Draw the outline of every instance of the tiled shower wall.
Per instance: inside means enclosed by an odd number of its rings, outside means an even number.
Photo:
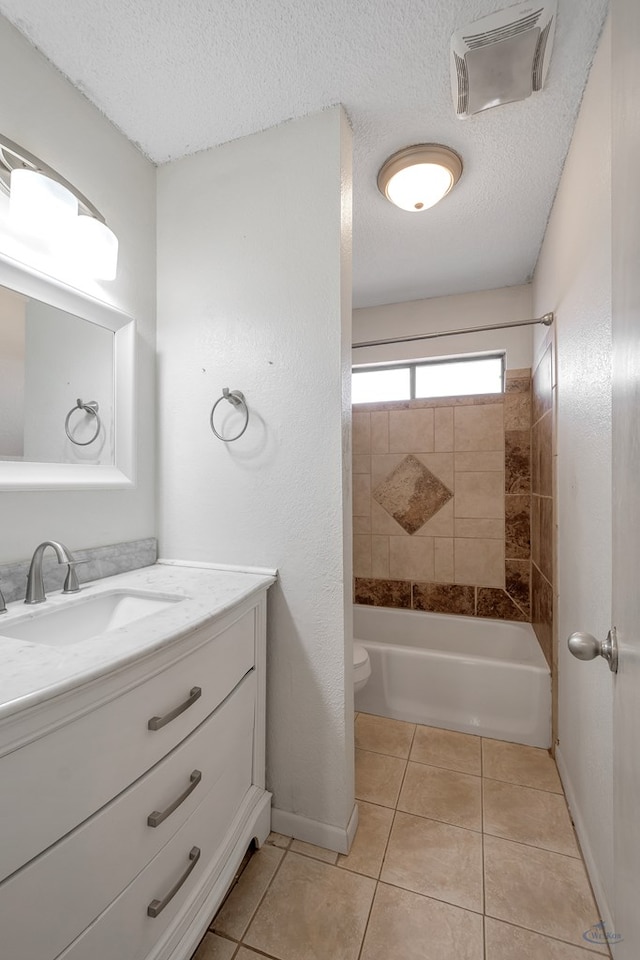
[[[506,394],[355,405],[353,418],[354,554],[355,598],[357,603],[524,621],[530,619],[530,507],[531,378],[529,369],[508,371]]]
[[[555,520],[553,471],[554,459],[554,434],[555,386],[553,372],[553,346],[551,339],[543,345],[541,358],[535,369],[533,378],[532,403],[532,625],[555,678],[556,672],[556,656],[554,648],[554,588]]]

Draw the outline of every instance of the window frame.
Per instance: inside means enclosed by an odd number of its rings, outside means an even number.
[[[502,388],[500,393],[504,395],[506,383],[506,351],[493,351],[489,353],[473,354],[402,361],[382,362],[356,365],[352,365],[352,375],[356,373],[398,369],[409,369],[409,386],[410,398],[402,400],[389,400],[365,401],[361,403],[384,403],[405,402],[417,400],[424,400],[443,399],[439,397],[416,397],[416,371],[417,367],[442,366],[453,363],[472,362],[482,360],[501,360],[501,380]],[[456,396],[459,394],[453,393],[447,396]],[[472,396],[477,394],[464,394]],[[492,395],[487,393],[482,395]]]

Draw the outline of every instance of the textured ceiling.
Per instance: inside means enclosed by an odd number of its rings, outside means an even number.
[[[545,90],[525,101],[496,108],[461,122],[454,116],[449,83],[449,43],[452,32],[468,21],[509,5],[507,0],[347,0],[181,0],[0,0],[0,9],[69,79],[157,164],[252,133],[336,103],[344,103],[354,129],[354,305],[362,306],[505,286],[527,281],[532,275],[590,65],[607,9],[607,0],[559,0],[557,31]],[[375,175],[386,157],[405,145],[427,141],[447,143],[463,155],[464,173],[457,187],[441,204],[421,214],[406,213],[390,205],[377,191]]]

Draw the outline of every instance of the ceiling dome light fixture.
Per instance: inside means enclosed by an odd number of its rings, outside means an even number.
[[[420,212],[433,206],[449,193],[461,176],[463,167],[461,157],[453,150],[445,146],[437,144],[419,144],[404,148],[387,159],[380,170],[377,180],[379,190],[385,197],[401,209],[413,212]]]
[[[81,269],[95,279],[113,280],[116,276],[118,249],[118,241],[95,206],[73,185],[43,161],[8,138],[0,135],[0,186],[9,196],[9,213],[15,229],[25,236],[45,242],[55,256]]]

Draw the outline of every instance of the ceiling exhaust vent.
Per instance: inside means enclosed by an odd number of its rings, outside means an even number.
[[[472,22],[454,33],[451,40],[451,82],[455,110],[458,118],[464,118],[498,105],[525,99],[535,92],[541,90],[547,73],[555,28],[557,0],[544,0],[538,3],[524,2]]]

